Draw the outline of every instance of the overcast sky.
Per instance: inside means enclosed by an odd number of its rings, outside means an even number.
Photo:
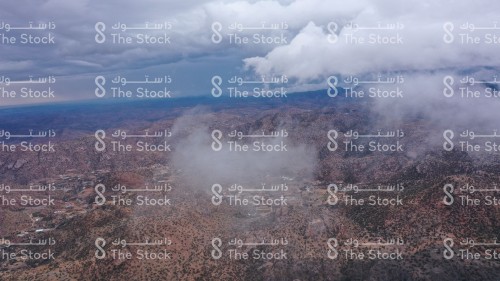
[[[150,77],[169,75],[172,79],[171,89],[174,97],[210,94],[212,76],[217,75],[229,79],[233,74],[248,77],[264,75],[287,75],[292,81],[288,86],[292,91],[326,88],[326,79],[332,75],[373,75],[381,72],[429,75],[441,82],[443,74],[478,73],[488,79],[500,59],[499,42],[495,45],[482,42],[471,44],[460,42],[460,32],[483,37],[487,34],[500,36],[500,30],[460,29],[466,24],[478,27],[496,27],[500,2],[492,0],[471,1],[395,0],[350,1],[322,0],[242,1],[147,0],[143,1],[99,0],[20,0],[1,2],[0,19],[4,24],[1,34],[20,38],[22,30],[5,30],[5,24],[18,27],[53,22],[56,27],[52,30],[26,32],[35,35],[53,34],[55,44],[43,45],[2,43],[0,47],[0,74],[15,80],[52,75],[56,77],[57,100],[76,100],[94,98],[95,77],[101,75],[109,79],[119,75],[131,78]],[[135,36],[139,33],[168,36],[171,44],[112,44],[111,35],[114,31],[126,36]],[[132,31],[113,30],[112,26],[118,23],[131,27],[140,27],[146,24],[161,24],[167,22],[170,27],[164,30]],[[280,42],[265,44],[252,42],[254,34],[280,38]],[[106,43],[96,43],[96,24],[101,22],[105,25]],[[229,41],[231,33],[249,37],[250,44],[235,44]],[[392,37],[395,41],[390,44],[368,42],[373,36]],[[233,23],[240,27],[280,27],[274,30],[232,30]],[[349,34],[364,39],[364,43],[349,41]],[[18,102],[4,99],[2,105]],[[23,84],[9,86],[15,89]]]

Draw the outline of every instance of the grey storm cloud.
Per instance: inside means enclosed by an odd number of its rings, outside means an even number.
[[[214,31],[210,28],[214,22],[219,22],[226,28],[234,22],[249,26],[257,26],[265,22],[286,21],[290,26],[287,35],[291,39],[307,20],[300,16],[307,5],[305,1],[162,1],[149,0],[139,2],[127,1],[97,1],[93,0],[71,1],[52,0],[46,1],[23,0],[15,2],[1,3],[0,21],[16,27],[53,22],[57,27],[49,32],[54,36],[55,44],[42,45],[0,44],[0,71],[12,79],[23,80],[30,76],[57,76],[59,100],[75,100],[88,98],[92,91],[93,77],[97,75],[127,75],[162,74],[166,72],[176,72],[181,82],[191,82],[186,77],[198,74],[201,78],[210,81],[210,72],[240,71],[243,59],[250,56],[263,55],[273,50],[274,46],[257,45],[251,46],[239,46],[229,44],[225,41],[220,44],[214,44],[211,39]],[[166,32],[171,43],[151,45],[139,44],[111,44],[109,39],[111,27],[117,23],[125,24],[130,27],[142,26],[146,23],[159,24],[165,22],[171,23],[171,28]],[[99,21],[106,24],[107,42],[100,44],[96,43],[96,25]],[[184,95],[202,92],[204,88],[190,89],[190,93],[183,93],[183,86],[175,90]],[[0,33],[9,36],[19,35],[17,30],[8,32],[3,29]],[[312,8],[308,8],[310,17],[316,16]],[[47,35],[47,32],[32,32],[36,35]],[[215,58],[220,58],[220,63],[213,63]],[[328,15],[324,11],[323,18]]]
[[[180,77],[177,92],[182,95],[208,93],[204,83],[198,88],[187,87],[193,75],[210,82],[210,75],[219,72],[243,72],[255,75],[285,74],[297,82],[289,87],[298,91],[325,88],[325,80],[331,75],[372,75],[378,72],[392,72],[419,73],[417,77],[432,76],[431,81],[439,81],[440,75],[456,75],[465,69],[476,69],[481,79],[487,79],[483,68],[495,68],[500,55],[494,45],[458,44],[460,24],[471,23],[481,27],[495,24],[498,1],[483,0],[471,5],[469,1],[412,1],[378,0],[373,1],[307,0],[255,1],[171,1],[149,0],[144,1],[50,0],[45,1],[21,0],[21,1],[1,3],[0,20],[13,25],[20,25],[55,22],[57,27],[53,32],[57,44],[48,46],[0,45],[0,72],[23,80],[28,75],[56,75],[63,100],[86,98],[92,90],[93,78],[97,75],[140,75],[171,72]],[[95,24],[99,22],[106,23],[108,33],[114,23],[123,23],[130,26],[168,22],[173,26],[167,33],[171,38],[171,45],[110,44],[109,40],[103,44],[97,44]],[[231,25],[253,26],[286,23],[287,28],[278,32],[286,37],[284,44],[254,44],[244,45],[230,44],[225,40],[219,44],[214,44],[212,26],[216,21],[225,33]],[[350,22],[365,27],[399,23],[404,26],[399,32],[404,45],[357,45],[344,41]],[[445,23],[453,23],[454,43],[448,44],[443,41]],[[426,92],[442,91],[442,85],[429,83],[420,89]],[[368,36],[371,30],[356,30],[356,36]],[[334,34],[339,40],[334,44],[328,40]],[[253,30],[245,30],[240,35],[251,35]],[[421,98],[407,98],[413,103]],[[332,33],[332,22],[338,27]],[[431,84],[439,88],[429,88]]]
[[[231,24],[236,22],[248,26],[258,26],[265,23],[285,22],[289,27],[286,36],[290,39],[311,20],[325,21],[334,17],[346,17],[361,10],[362,4],[343,4],[317,0],[309,1],[300,0],[296,1],[160,1],[150,0],[138,2],[84,0],[80,1],[64,1],[60,0],[38,1],[31,1],[4,2],[0,11],[0,19],[12,25],[26,25],[30,22],[35,23],[54,22],[58,27],[53,31],[56,44],[48,46],[15,46],[2,45],[2,64],[18,64],[10,69],[15,74],[23,70],[35,72],[48,72],[67,75],[110,71],[118,69],[137,68],[153,65],[173,63],[194,57],[227,54],[228,49],[244,58],[255,55],[263,55],[273,50],[275,46],[269,45],[236,46],[225,43],[217,45],[211,42],[212,31],[210,26],[215,22],[220,22],[226,29]],[[131,26],[138,26],[147,23],[162,23],[168,21],[172,26],[168,33],[171,38],[171,46],[162,45],[150,46],[135,44],[97,44],[94,39],[96,35],[95,24],[99,22],[106,23],[108,32],[111,25],[119,22]]]

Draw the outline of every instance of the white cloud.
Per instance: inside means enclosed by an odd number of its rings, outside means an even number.
[[[422,71],[446,68],[459,68],[479,66],[495,66],[500,55],[496,47],[483,44],[477,45],[458,44],[458,25],[468,21],[480,25],[489,26],[496,22],[497,16],[491,13],[492,8],[500,4],[492,2],[488,5],[473,5],[465,3],[425,1],[398,2],[382,0],[366,6],[360,13],[352,15],[351,21],[361,27],[375,27],[388,24],[401,24],[401,30],[361,30],[353,31],[342,26],[348,21],[335,21],[338,25],[338,41],[334,43],[329,42],[328,38],[331,34],[328,28],[328,22],[314,17],[309,24],[298,33],[288,45],[276,47],[264,56],[251,57],[244,60],[246,66],[255,70],[258,74],[283,73],[303,81],[327,77],[333,73],[352,74],[369,73],[379,71]],[[443,24],[452,21],[455,25],[455,44],[446,44],[443,40],[444,33]],[[392,37],[395,43],[381,44],[387,37]],[[364,44],[350,38],[362,38]]]

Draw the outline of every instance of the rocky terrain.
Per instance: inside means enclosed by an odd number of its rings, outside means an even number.
[[[486,196],[495,196],[496,189],[487,190],[500,182],[500,160],[496,154],[487,158],[457,150],[443,151],[440,131],[424,118],[409,118],[396,123],[381,122],[368,103],[326,98],[323,92],[295,95],[287,100],[258,102],[254,101],[214,102],[209,100],[187,99],[160,104],[149,102],[138,103],[65,105],[0,110],[0,129],[21,134],[31,130],[55,130],[55,152],[0,151],[0,196],[17,203],[0,205],[0,280],[419,280],[496,280],[500,268],[498,260],[486,258],[485,251],[494,250],[500,223],[499,206],[485,203]],[[210,148],[215,144],[214,130],[222,131],[224,142],[233,131],[248,135],[287,131],[286,151],[262,153],[229,150],[226,144],[218,154]],[[404,149],[400,151],[359,151],[343,149],[352,129],[364,135],[397,130],[405,132],[398,140]],[[136,145],[141,139],[115,137],[123,145],[133,147],[129,152],[112,150],[113,134],[120,130],[135,135],[169,131],[171,135],[150,140],[153,145],[171,145],[167,151],[138,151]],[[252,200],[256,197],[271,200],[272,204],[232,205],[234,198]],[[31,195],[33,200],[54,199],[49,205],[21,204],[23,195]],[[26,251],[54,254],[48,258],[23,258]],[[18,145],[23,139],[40,145],[47,141],[28,138],[4,140],[8,144]],[[460,249],[482,254],[478,259],[461,258]],[[461,195],[483,201],[476,205],[463,205]],[[98,129],[104,132],[106,149],[100,152],[99,147]],[[373,138],[354,140],[368,147]],[[158,204],[154,205],[141,204],[146,197]],[[254,139],[240,139],[241,143],[251,146]],[[338,142],[337,150],[331,149],[332,139]],[[447,247],[451,245],[454,254],[450,259]],[[477,189],[462,188],[473,184]],[[470,239],[477,243],[461,243]]]

